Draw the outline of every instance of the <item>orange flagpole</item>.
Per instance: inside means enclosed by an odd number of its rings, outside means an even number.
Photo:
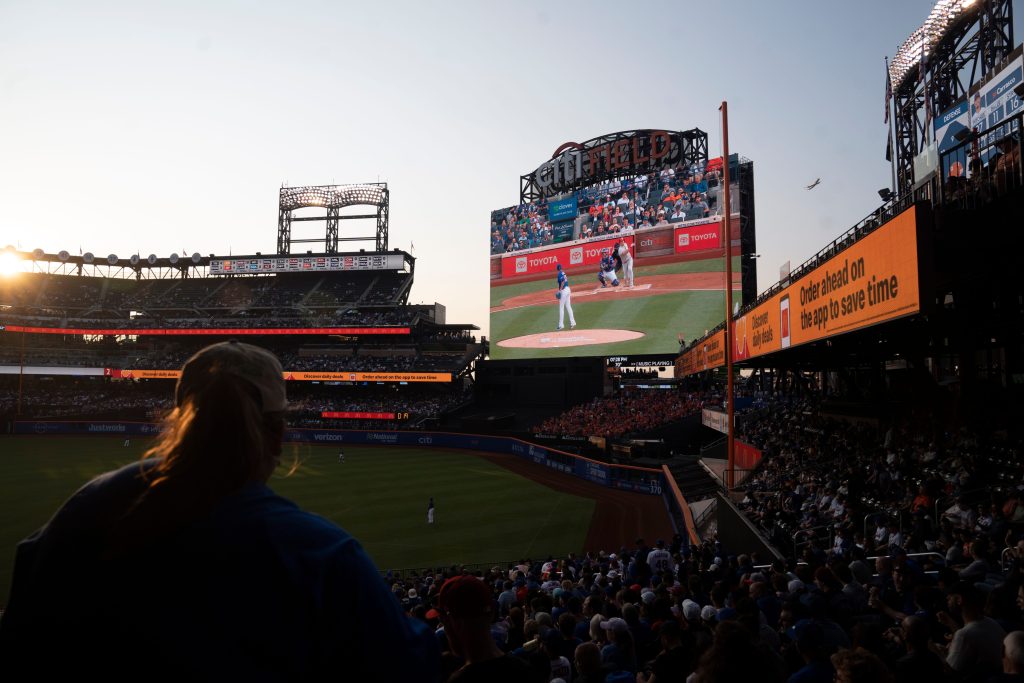
[[[735,484],[734,400],[732,322],[733,296],[732,280],[731,227],[731,203],[729,161],[727,102],[723,101],[720,108],[722,116],[723,145],[724,230],[726,273],[726,287],[725,344],[727,379],[727,487],[731,490]]]

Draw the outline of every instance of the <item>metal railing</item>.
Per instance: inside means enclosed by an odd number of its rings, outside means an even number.
[[[973,208],[1024,187],[1024,166],[1021,161],[1024,144],[1024,111],[984,131],[974,131],[963,141],[941,154],[939,171],[942,179],[939,192],[942,205]]]

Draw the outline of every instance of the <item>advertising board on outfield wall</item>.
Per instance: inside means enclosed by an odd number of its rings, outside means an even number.
[[[400,445],[416,447],[454,448],[507,454],[599,485],[651,495],[660,495],[666,487],[662,470],[601,462],[566,452],[507,437],[442,432],[305,429],[287,429],[284,436],[285,442],[301,442],[326,445]],[[18,421],[13,422],[13,431],[17,434],[39,434],[151,435],[159,433],[160,425],[155,423],[64,421]]]
[[[440,372],[314,372],[285,371],[285,379],[291,381],[337,381],[366,382],[404,382],[413,383],[436,382],[452,382],[452,373]]]
[[[733,359],[740,361],[867,327],[916,313],[920,310],[917,217],[916,207],[911,207],[752,309],[735,318],[733,325]],[[724,342],[724,330],[709,339],[698,342],[677,359],[677,377],[724,365],[724,353],[712,360],[705,348]]]
[[[284,375],[285,381],[320,381],[365,382],[447,383],[452,381],[452,373],[436,372],[310,372],[285,370]],[[175,369],[133,369],[103,368],[103,374],[114,379],[178,379],[182,371]]]

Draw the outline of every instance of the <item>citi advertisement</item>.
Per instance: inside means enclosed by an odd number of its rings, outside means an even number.
[[[558,263],[566,270],[587,266],[595,266],[601,262],[604,250],[612,250],[620,240],[616,237],[585,242],[569,246],[539,249],[529,253],[506,256],[502,258],[502,280],[545,273],[550,274],[555,273]],[[624,239],[633,251],[634,236],[628,236]]]
[[[737,317],[733,323],[733,359],[740,361],[857,330],[920,312],[916,207],[911,207],[885,224],[752,309]],[[681,376],[700,371],[700,347],[713,341],[716,337],[700,341],[682,355],[676,364]]]

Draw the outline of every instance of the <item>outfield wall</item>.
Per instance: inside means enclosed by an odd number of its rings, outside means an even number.
[[[508,437],[442,432],[338,430],[320,429],[287,429],[284,437],[286,442],[328,445],[386,445],[473,450],[512,455],[575,477],[610,488],[660,496],[669,487],[661,470],[627,465],[615,465]],[[91,435],[152,436],[159,432],[159,425],[154,423],[108,421],[14,421],[12,433],[24,435]]]

